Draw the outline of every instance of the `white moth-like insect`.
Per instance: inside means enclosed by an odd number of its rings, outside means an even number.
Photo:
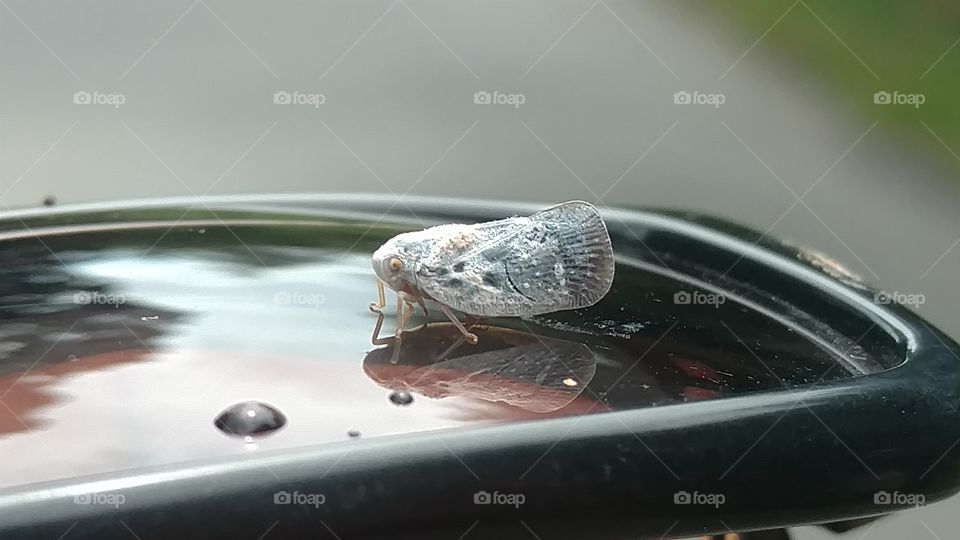
[[[397,292],[397,328],[395,338],[398,342],[417,304],[427,311],[424,300],[432,300],[472,345],[478,340],[452,313],[450,307],[475,318],[496,317],[522,317],[592,306],[606,295],[613,281],[615,266],[611,241],[601,215],[593,205],[582,201],[570,201],[543,210],[527,217],[521,216],[471,225],[449,224],[396,235],[373,253],[372,264],[378,279],[378,302],[370,305],[370,309],[379,315],[372,342],[378,346],[391,342],[391,338],[379,338],[385,304],[384,285]]]

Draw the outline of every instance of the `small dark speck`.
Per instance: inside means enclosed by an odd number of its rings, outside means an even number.
[[[449,273],[449,271],[445,268],[441,267],[441,268],[436,269],[435,273],[439,276],[443,276]]]
[[[495,275],[490,272],[486,272],[483,277],[483,283],[490,286],[497,286],[498,282]]]
[[[54,206],[57,204],[57,200],[56,196],[52,195],[49,195],[44,198],[42,202],[43,206],[50,207]]]
[[[463,281],[461,279],[457,278],[452,278],[447,281],[448,285],[452,287],[459,287],[463,285]]]
[[[465,263],[461,261],[462,262],[458,262],[453,265],[453,271],[458,272],[463,272],[465,265]]]
[[[361,437],[361,432],[357,430],[351,430],[347,431],[347,436],[352,439],[356,439]]]

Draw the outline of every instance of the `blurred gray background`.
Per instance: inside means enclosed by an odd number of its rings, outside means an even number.
[[[0,0],[0,209],[37,206],[51,194],[64,203],[200,194],[340,191],[557,201],[579,198],[607,205],[676,207],[722,216],[835,256],[856,273],[889,291],[925,296],[918,310],[953,336],[960,338],[955,280],[960,264],[960,163],[951,96],[960,55],[956,11],[931,14],[944,28],[917,38],[884,28],[889,2],[853,2],[841,9],[823,2],[746,2],[496,1],[230,2],[218,0],[51,2]],[[950,538],[957,527],[955,501],[900,513],[848,538]],[[874,91],[929,96],[921,107],[874,101]],[[877,48],[888,38],[913,45],[895,56]],[[795,534],[801,540],[826,537],[819,530],[804,527]]]

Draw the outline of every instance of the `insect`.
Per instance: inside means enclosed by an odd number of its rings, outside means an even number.
[[[453,314],[451,307],[479,321],[487,317],[523,317],[591,306],[607,295],[613,281],[615,266],[611,241],[605,224],[598,210],[586,201],[571,201],[550,207],[529,216],[521,216],[470,225],[448,224],[400,234],[387,241],[373,254],[372,265],[377,276],[378,302],[369,304],[370,310],[380,315],[372,339],[375,345],[388,344],[395,338],[398,345],[405,326],[414,313],[416,303],[427,314],[426,299],[435,302],[439,309],[456,327],[468,343],[476,344],[478,338]],[[385,302],[384,285],[397,292],[397,326],[394,338],[379,338]]]

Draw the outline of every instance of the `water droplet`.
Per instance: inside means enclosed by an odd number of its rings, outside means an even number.
[[[287,420],[284,414],[274,407],[264,403],[255,401],[240,403],[232,406],[220,413],[215,420],[214,425],[226,434],[241,437],[249,444],[254,440],[251,436],[266,435],[284,426]]]
[[[145,316],[141,317],[142,322],[143,321],[151,321],[158,320],[159,318],[159,316]]]
[[[198,233],[202,235],[205,234],[206,230],[202,228],[198,230]]]
[[[562,382],[565,386],[572,387],[574,387],[578,385],[578,383],[575,379],[569,378],[565,378]]]
[[[347,431],[347,436],[352,439],[356,439],[361,437],[361,432],[357,430],[351,430]]]
[[[67,360],[71,362],[75,362],[78,361],[78,356],[74,354],[70,354],[69,356],[68,354]]]
[[[403,391],[394,391],[389,395],[389,399],[392,404],[399,406],[405,406],[411,404],[413,401],[413,397],[410,393]]]

